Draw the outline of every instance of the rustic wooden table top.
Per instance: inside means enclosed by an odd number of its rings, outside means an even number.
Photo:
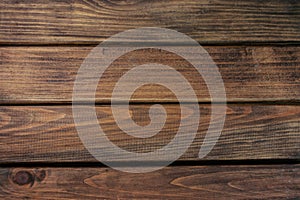
[[[265,0],[214,0],[210,1],[184,0],[149,1],[145,0],[50,0],[1,0],[0,5],[0,199],[300,199],[300,12],[300,0]],[[132,63],[139,65],[145,62],[161,63],[172,67],[186,77],[195,91],[201,115],[197,135],[188,149],[177,161],[162,169],[144,174],[127,173],[113,169],[98,162],[84,146],[77,132],[72,113],[72,102],[73,88],[77,73],[85,58],[94,47],[113,35],[126,30],[142,27],[158,27],[171,29],[183,33],[197,41],[209,54],[216,64],[223,79],[227,98],[226,119],[221,135],[213,149],[206,157],[199,159],[198,154],[211,120],[212,107],[210,94],[204,80],[195,75],[195,70],[177,55],[153,49],[143,49],[122,57],[105,72],[96,90],[95,100],[96,112],[100,125],[110,140],[123,149],[138,153],[150,152],[163,147],[175,136],[181,117],[177,98],[172,92],[158,85],[147,85],[136,90],[131,97],[130,109],[133,121],[142,126],[147,125],[150,121],[148,110],[152,104],[160,104],[164,106],[167,116],[165,125],[158,135],[148,138],[135,138],[125,134],[118,126],[113,117],[110,102],[115,84],[122,75],[132,67]],[[121,104],[127,94],[123,93],[119,98],[120,103],[119,112],[124,121],[131,120],[124,113],[128,112],[127,107]],[[188,106],[182,105],[185,117],[192,117],[196,110],[190,110]],[[177,47],[185,47],[186,44],[178,42]],[[187,127],[187,134],[192,133],[192,128]]]

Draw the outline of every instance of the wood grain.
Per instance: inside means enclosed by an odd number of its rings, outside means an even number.
[[[218,67],[224,82],[228,102],[273,101],[300,102],[300,47],[241,47],[231,46],[221,47],[207,46],[205,48],[214,60]],[[93,47],[0,47],[0,103],[43,103],[48,102],[57,103],[62,102],[67,103],[71,103],[74,82],[78,70],[84,59]],[[123,73],[131,69],[133,64],[139,65],[149,62],[165,64],[174,68],[183,75],[191,83],[200,102],[210,102],[211,100],[205,82],[194,68],[186,61],[173,54],[151,49],[147,49],[130,53],[116,60],[106,71],[103,75],[98,85],[96,97],[96,102],[103,103],[110,103],[111,94],[116,83]],[[177,100],[174,95],[162,87],[150,86],[142,86],[131,98],[131,102],[176,102]],[[116,100],[123,101],[123,96]]]
[[[95,162],[95,160],[84,147],[76,132],[72,114],[71,106],[2,106],[0,109],[0,163],[23,162]],[[226,121],[221,136],[211,152],[203,160],[236,160],[259,159],[300,159],[299,149],[300,145],[300,106],[270,105],[228,105]],[[181,116],[183,118],[191,116],[194,111],[185,106],[180,114],[179,105],[172,104],[162,104],[168,114],[165,125],[161,131],[153,137],[142,139],[138,139],[128,135],[121,131],[117,125],[112,115],[110,106],[97,106],[97,116],[102,128],[109,139],[118,146],[128,151],[136,152],[140,153],[154,151],[163,147],[176,135],[179,125]],[[197,135],[190,147],[179,160],[198,160],[198,153],[210,121],[210,105],[200,105],[201,117]],[[146,125],[150,122],[148,115],[149,105],[132,105],[130,108],[132,115],[132,119],[141,126]],[[120,116],[128,111],[120,109]],[[100,143],[96,147],[103,147]],[[130,120],[125,117],[124,120]]]
[[[183,1],[177,0],[157,1],[135,0],[131,1],[99,0],[66,0],[62,1],[56,0],[51,1],[41,0],[36,1],[32,0],[2,0],[0,4],[0,43],[5,44],[77,44],[98,43],[116,33],[129,29],[140,27],[165,27],[182,32],[202,43],[215,43],[250,42],[300,42],[300,26],[299,22],[300,16],[300,3],[296,0],[290,0],[284,1],[274,0],[262,1],[258,0],[252,1],[248,0],[242,1],[228,0],[201,1],[189,0]]]
[[[300,1],[294,0],[241,1],[231,0],[185,0],[148,1],[144,0],[51,0],[1,0],[0,5],[0,199],[191,199],[300,199],[300,164],[278,165],[273,163],[296,163],[300,159],[300,46]],[[113,90],[118,79],[134,66],[150,63],[159,63],[173,67],[187,79],[195,91],[199,102],[201,116],[196,137],[188,149],[174,166],[145,174],[129,174],[102,167],[97,168],[96,160],[84,146],[77,133],[71,107],[73,88],[78,69],[93,47],[116,33],[140,27],[164,27],[184,33],[202,44],[216,63],[224,81],[228,101],[226,121],[221,136],[211,152],[199,163],[198,152],[211,122],[211,97],[204,81],[186,60],[172,53],[155,49],[145,49],[129,53],[120,57],[107,69],[98,85],[95,98],[98,121],[108,138],[116,145],[128,151],[142,153],[154,151],[168,144],[177,133],[181,118],[189,119],[195,111],[184,104],[181,113],[175,94],[163,86],[151,84],[139,88],[131,95],[130,118],[125,115],[127,111],[123,104],[117,113],[124,122],[132,120],[142,127],[150,123],[149,110],[151,103],[162,103],[168,115],[164,126],[158,134],[150,138],[138,139],[124,133],[115,122],[110,106]],[[152,37],[146,37],[154,45],[171,46],[185,52],[186,43],[179,38],[170,41],[163,39],[154,41]],[[125,37],[110,45],[118,46],[138,44],[145,41],[143,37],[130,41]],[[114,100],[124,103],[126,90]],[[197,122],[190,122],[185,133],[188,137],[192,132],[191,126]],[[258,164],[260,159],[274,162],[267,165]],[[245,164],[250,161],[255,165],[227,165],[235,162]],[[124,164],[131,163],[129,159],[117,159]],[[106,146],[103,142],[95,144],[94,148]],[[174,85],[181,84],[165,76]],[[207,161],[213,165],[199,166]],[[198,55],[194,55],[195,62],[199,63]],[[103,51],[107,58],[114,56]],[[88,126],[93,122],[86,120]],[[149,165],[156,164],[154,159]]]
[[[300,165],[294,165],[247,166],[232,166],[197,166],[191,167],[187,166],[173,167],[168,167],[153,173],[141,174],[131,174],[119,172],[111,169],[101,168],[0,168],[0,197],[7,200],[14,199],[123,199],[215,199],[296,199],[300,198]]]

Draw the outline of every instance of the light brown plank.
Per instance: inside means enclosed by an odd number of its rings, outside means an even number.
[[[72,115],[72,111],[70,106],[2,106],[0,109],[0,163],[17,162],[91,162],[96,161],[84,147],[76,132]],[[221,136],[211,152],[203,160],[232,160],[255,159],[299,159],[300,137],[300,106],[260,105],[228,105],[226,121]],[[109,106],[97,106],[97,115],[103,130],[110,140],[120,147],[129,151],[138,152],[149,152],[161,148],[169,142],[175,135],[178,129],[180,118],[180,111],[178,105],[172,105],[164,104],[168,117],[164,127],[158,134],[151,138],[141,139],[134,138],[122,132],[117,126],[111,114],[111,110]],[[201,115],[198,133],[192,144],[180,160],[198,160],[198,153],[209,124],[210,118],[210,105],[200,105],[200,109]],[[140,125],[145,125],[149,123],[148,113],[149,105],[132,105],[131,108],[133,120]],[[186,117],[191,115],[193,111],[184,106],[181,116]],[[120,109],[120,116],[127,111]],[[99,148],[103,144],[98,144]]]
[[[100,42],[114,34],[129,29],[140,27],[164,27],[173,29],[184,33],[197,40],[201,43],[258,42],[270,42],[289,41],[300,42],[300,36],[299,21],[300,17],[300,2],[295,0],[281,1],[276,0],[266,1],[255,0],[237,1],[233,0],[227,1],[223,0],[205,1],[188,0],[186,1],[177,0],[157,1],[148,1],[144,0],[140,1],[68,0],[63,1],[29,0],[14,1],[8,0],[2,0],[0,4],[0,43],[11,44],[47,44],[51,43],[60,44],[77,44],[96,43]]]
[[[236,47],[232,46],[224,47],[215,47],[209,46],[205,48],[214,60],[218,67],[224,82],[228,102],[257,101],[281,101],[300,102],[300,47]],[[93,47],[0,47],[0,103],[10,103],[71,102],[74,82],[78,70],[84,59]],[[180,59],[176,55],[164,52],[152,50],[141,50],[122,57],[109,67],[99,83],[96,96],[96,101],[102,103],[109,103],[114,86],[123,73],[132,68],[131,64],[144,64],[144,62],[149,62],[165,64],[175,68],[191,83],[200,102],[210,102],[210,97],[208,91],[204,82],[194,69],[184,60]],[[153,86],[148,87],[144,86],[135,92],[131,100],[135,102],[155,101],[160,102],[172,102],[177,101],[174,95],[162,87],[157,87]],[[124,101],[123,97],[116,100]]]
[[[300,169],[299,165],[273,165],[269,166],[202,166],[190,167],[186,166],[176,167],[168,167],[156,172],[144,174],[130,174],[104,168],[0,168],[0,197],[3,199],[21,199],[25,198],[42,199],[187,199],[261,199],[296,199],[300,198]]]

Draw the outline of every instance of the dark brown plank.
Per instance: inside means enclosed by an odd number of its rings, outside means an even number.
[[[252,1],[248,0],[242,1],[229,0],[199,1],[193,0],[141,1],[67,0],[62,1],[56,0],[51,1],[41,0],[19,0],[15,1],[7,0],[2,0],[0,4],[0,43],[5,44],[47,44],[51,43],[60,44],[77,44],[98,43],[116,33],[129,29],[140,27],[164,27],[183,32],[201,43],[221,43],[244,42],[300,42],[300,26],[299,22],[300,16],[300,3],[296,0],[290,0],[284,1],[278,0],[262,1],[258,0]]]
[[[3,199],[25,199],[29,198],[38,199],[187,199],[280,199],[296,199],[300,198],[300,165],[271,165],[269,166],[202,166],[190,167],[186,166],[176,167],[168,167],[156,172],[144,174],[128,174],[105,168],[0,168],[0,197]]]
[[[215,47],[209,46],[205,48],[216,63],[223,78],[228,102],[256,101],[300,101],[300,47],[236,47],[232,46],[224,47]],[[52,102],[71,102],[74,82],[78,70],[84,59],[93,47],[0,47],[0,103],[29,103]],[[210,102],[210,97],[204,81],[198,76],[196,71],[186,62],[175,55],[153,50],[141,50],[128,55],[117,60],[106,72],[103,76],[100,82],[97,90],[96,101],[102,103],[109,103],[114,85],[121,76],[121,74],[132,68],[130,64],[134,63],[138,65],[146,61],[165,64],[175,68],[191,83],[197,95],[200,102]],[[131,100],[134,102],[156,101],[161,102],[172,102],[177,101],[173,94],[160,87],[149,87],[143,86],[133,95]]]
[[[67,106],[2,106],[0,109],[0,163],[17,162],[91,162],[96,161],[84,147],[75,130],[71,107]],[[300,135],[300,106],[268,105],[228,105],[226,121],[221,136],[211,152],[203,160],[232,160],[255,159],[299,159]],[[177,132],[180,119],[180,111],[178,105],[172,105],[164,104],[168,116],[164,127],[158,134],[151,138],[141,139],[134,138],[122,132],[117,126],[114,119],[111,114],[111,110],[109,106],[97,106],[97,114],[101,126],[108,138],[120,147],[128,151],[139,152],[149,152],[163,147],[172,139]],[[180,160],[199,160],[198,156],[199,150],[208,127],[210,119],[210,105],[200,105],[200,109],[201,115],[198,133],[192,144]],[[131,105],[133,120],[140,125],[145,125],[149,123],[148,113],[149,105]],[[182,116],[188,117],[192,115],[193,111],[184,106]],[[127,111],[120,108],[120,116]]]

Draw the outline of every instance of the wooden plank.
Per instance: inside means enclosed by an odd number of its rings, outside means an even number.
[[[221,47],[207,46],[205,48],[214,60],[218,67],[224,82],[228,102],[277,101],[300,102],[300,47],[241,47],[229,46]],[[70,103],[72,98],[73,87],[76,75],[79,68],[84,59],[93,47],[0,47],[0,103],[39,103],[49,102],[56,103],[61,102]],[[198,72],[185,61],[174,54],[149,49],[134,52],[122,57],[107,69],[98,85],[96,97],[96,101],[100,103],[110,103],[111,95],[115,84],[124,72],[132,68],[132,64],[143,64],[147,62],[159,63],[168,65],[178,70],[191,83],[200,102],[210,102],[210,97],[205,82],[199,77]],[[131,99],[132,102],[155,102],[177,102],[174,94],[164,88],[153,85],[147,85],[139,88],[134,94]],[[123,96],[116,100],[123,101]]]
[[[294,165],[245,166],[230,166],[190,166],[168,167],[156,172],[141,174],[129,174],[105,168],[0,168],[0,197],[6,199],[21,199],[25,198],[42,199],[187,199],[228,199],[296,199],[300,198],[300,165]]]
[[[94,162],[96,161],[84,147],[76,132],[72,114],[71,106],[2,106],[0,109],[0,163],[21,162]],[[300,106],[270,105],[228,105],[226,121],[221,136],[211,152],[203,160],[233,160],[256,159],[299,159],[300,137]],[[163,147],[176,135],[180,121],[180,117],[190,117],[194,111],[184,106],[180,115],[179,105],[173,104],[165,104],[164,106],[168,115],[164,128],[154,137],[144,139],[132,137],[122,132],[118,127],[112,115],[110,106],[98,106],[96,110],[101,126],[108,138],[118,146],[128,151],[141,153],[154,151]],[[179,160],[199,160],[198,153],[210,121],[210,105],[200,105],[200,124],[198,129],[198,133],[190,147]],[[132,113],[132,119],[140,125],[145,125],[149,123],[148,110],[150,105],[132,105],[130,109]],[[122,117],[127,110],[120,108],[120,116]],[[98,143],[96,147],[100,147],[103,145]]]
[[[201,43],[263,42],[300,42],[300,2],[295,0],[281,1],[276,0],[266,1],[257,0],[253,1],[248,0],[242,1],[231,0],[227,1],[223,0],[205,1],[188,0],[184,1],[179,0],[155,1],[121,1],[87,0],[66,0],[62,1],[56,0],[51,1],[41,0],[24,0],[18,1],[2,0],[0,4],[0,43],[5,44],[77,44],[98,43],[111,36],[119,32],[130,29],[140,27],[164,27],[183,32]]]

